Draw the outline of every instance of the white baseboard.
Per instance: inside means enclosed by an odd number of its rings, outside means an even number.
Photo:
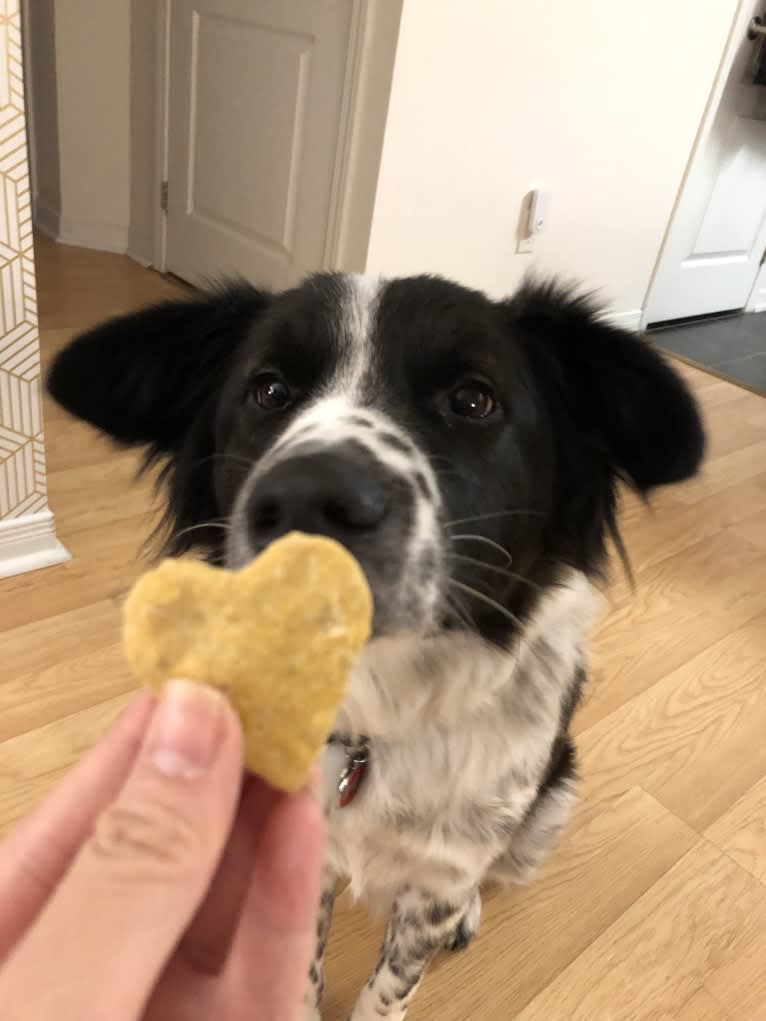
[[[141,266],[148,268],[153,267],[153,239],[150,237],[137,237],[130,233],[127,249],[127,255]]]
[[[45,235],[55,240],[58,240],[59,234],[59,221],[60,217],[58,212],[46,206],[36,203],[34,211],[34,226]]]
[[[634,309],[634,310],[622,312],[609,312],[604,315],[604,318],[614,325],[631,332],[639,332],[641,327],[641,322],[643,313],[641,309]]]
[[[77,247],[82,247],[124,255],[128,250],[129,240],[129,231],[127,226],[73,220],[63,217],[57,212],[43,205],[37,204],[35,208],[34,225],[43,233],[60,243]]]
[[[60,212],[38,201],[34,204],[34,226],[46,235],[63,244],[94,249],[125,255],[129,247],[129,229],[127,225],[72,220],[62,216]],[[151,251],[150,243],[141,240],[141,248],[145,251]]]
[[[745,311],[748,313],[758,313],[766,311],[766,300],[761,301],[757,301],[753,304],[747,307]]]
[[[59,222],[59,230],[57,240],[63,244],[93,249],[120,254],[126,254],[128,247],[128,227],[124,225],[119,225],[74,221],[62,217]]]
[[[47,510],[0,521],[0,579],[64,562],[72,558],[68,552],[57,539],[55,534],[53,514]]]

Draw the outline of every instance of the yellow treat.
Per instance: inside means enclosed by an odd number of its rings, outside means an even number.
[[[352,664],[369,636],[373,602],[360,566],[342,546],[328,538],[292,533],[269,546],[256,560],[237,573],[194,561],[168,560],[139,580],[127,598],[124,620],[124,645],[128,659],[140,679],[157,689],[172,677],[208,682],[227,694],[243,722],[246,765],[276,787],[290,791],[299,789],[328,734],[345,691]]]

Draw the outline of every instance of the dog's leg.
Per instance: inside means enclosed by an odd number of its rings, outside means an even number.
[[[381,954],[375,971],[363,990],[352,1015],[351,1021],[379,1021],[383,1018],[393,1021],[402,1021],[410,1003],[428,965],[438,950],[454,941],[461,923],[472,915],[477,897],[475,890],[465,891],[459,898],[452,894],[449,901],[441,900],[426,890],[407,888],[398,896],[393,906]]]
[[[570,781],[566,780],[552,786],[538,799],[525,821],[511,838],[508,848],[492,865],[488,874],[488,878],[501,883],[525,884],[530,881],[539,867],[553,850],[577,800],[576,793]]]
[[[318,916],[316,942],[314,956],[309,969],[308,983],[305,998],[305,1010],[304,1014],[306,1021],[319,1021],[322,995],[324,986],[323,957],[330,926],[335,898],[336,875],[326,869],[322,876],[322,883]]]
[[[477,890],[468,909],[459,922],[455,930],[449,934],[445,947],[448,951],[458,952],[467,948],[478,930],[481,913],[481,896]]]

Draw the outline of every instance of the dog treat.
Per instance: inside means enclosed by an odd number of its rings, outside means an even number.
[[[243,570],[234,572],[189,560],[167,560],[137,581],[125,604],[124,645],[129,662],[141,680],[156,689],[173,677],[209,683],[225,693],[239,714],[244,729],[246,766],[275,786],[290,792],[301,787],[331,728],[353,664],[369,635],[373,601],[363,573],[355,559],[339,544],[328,538],[293,533],[275,542]]]

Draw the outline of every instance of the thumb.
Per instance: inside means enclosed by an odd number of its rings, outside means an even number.
[[[205,894],[233,824],[242,772],[242,734],[237,718],[223,696],[209,688],[180,680],[169,684],[153,718],[134,767],[116,801],[103,812],[69,872],[15,953],[9,958],[0,981],[0,1000],[4,1005],[4,1018],[40,1021],[54,1016],[63,1021],[101,1021],[102,1017],[130,1021],[140,1016],[157,980]]]

